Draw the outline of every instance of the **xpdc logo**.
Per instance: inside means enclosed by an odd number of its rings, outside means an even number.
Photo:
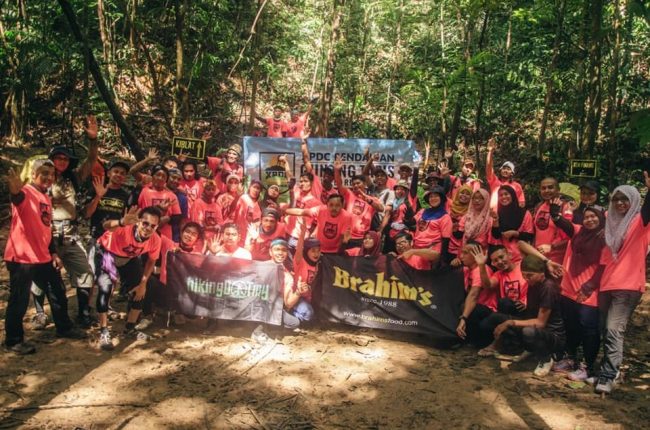
[[[260,180],[266,189],[267,188],[272,185],[279,185],[282,194],[285,194],[288,190],[285,166],[278,160],[282,155],[286,155],[287,162],[288,162],[292,172],[296,175],[295,154],[293,153],[275,152],[259,152],[259,164]]]

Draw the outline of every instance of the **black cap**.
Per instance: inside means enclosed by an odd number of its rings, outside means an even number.
[[[120,160],[113,160],[110,164],[108,168],[108,170],[109,170],[115,167],[120,167],[124,168],[127,172],[130,170],[130,166],[126,161]]]
[[[588,180],[579,187],[580,189],[585,188],[586,188],[594,192],[598,193],[600,189],[600,186],[598,182],[594,180]]]
[[[48,159],[53,159],[55,155],[59,155],[60,154],[68,157],[70,161],[67,170],[75,169],[79,160],[69,148],[65,146],[54,146],[50,151],[48,155]]]

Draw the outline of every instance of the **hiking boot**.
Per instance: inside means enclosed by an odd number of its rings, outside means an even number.
[[[56,332],[57,337],[71,339],[76,339],[78,340],[87,338],[87,333],[75,327],[74,327],[62,332],[58,331]]]
[[[152,318],[150,318],[143,317],[140,321],[135,327],[135,329],[140,331],[145,330],[150,327],[153,323],[153,322]]]
[[[587,370],[586,365],[582,364],[580,364],[578,368],[572,372],[568,373],[566,377],[570,380],[573,381],[580,381],[585,382],[588,378],[588,374]]]
[[[255,342],[261,345],[267,344],[271,341],[270,337],[264,332],[264,326],[262,325],[258,325],[254,330],[251,335],[251,339]]]
[[[36,352],[35,346],[30,343],[26,342],[22,342],[11,346],[5,346],[5,350],[8,352],[12,352],[18,355],[25,355],[32,354]]]
[[[49,322],[49,319],[46,313],[38,313],[37,314],[33,316],[31,323],[33,331],[34,330],[44,330],[47,326]]]
[[[595,387],[595,392],[601,394],[610,394],[613,388],[614,382],[614,381],[608,378],[603,377],[599,377],[598,381]]]
[[[575,368],[575,361],[569,358],[565,358],[553,364],[552,370],[553,372],[564,373],[568,373],[574,370]]]
[[[554,362],[553,358],[548,358],[547,362],[543,360],[538,362],[538,364],[536,368],[533,373],[536,376],[540,377],[544,377],[548,375],[550,373],[553,366]]]
[[[108,330],[104,330],[100,333],[99,340],[99,345],[102,350],[106,351],[110,351],[114,349],[114,345],[111,338],[110,332]]]

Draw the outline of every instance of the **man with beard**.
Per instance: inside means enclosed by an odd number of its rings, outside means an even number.
[[[269,253],[271,243],[276,239],[286,237],[285,224],[280,222],[280,214],[275,208],[266,208],[262,215],[260,226],[253,225],[249,228],[246,240],[246,249],[250,251],[253,260],[262,261],[267,261],[272,257]]]
[[[225,156],[219,157],[207,157],[207,163],[208,167],[212,172],[213,178],[217,183],[219,193],[223,193],[227,191],[227,183],[228,179],[231,175],[235,175],[242,181],[244,173],[243,166],[239,163],[242,153],[242,147],[238,144],[232,144],[227,148]]]
[[[564,255],[569,238],[563,230],[556,225],[561,216],[570,221],[572,218],[572,212],[568,203],[562,202],[559,198],[559,185],[556,179],[548,177],[542,180],[540,184],[540,195],[543,200],[536,208],[533,217],[533,222],[535,230],[535,237],[534,244],[538,251],[553,261],[559,264],[563,262]]]

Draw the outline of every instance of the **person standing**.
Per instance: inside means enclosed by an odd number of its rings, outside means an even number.
[[[516,201],[521,208],[525,207],[525,197],[522,185],[513,179],[515,172],[515,167],[513,163],[509,161],[503,163],[498,172],[498,176],[494,174],[493,159],[493,153],[496,148],[496,139],[490,138],[487,144],[488,150],[486,164],[486,176],[491,194],[490,207],[494,209],[497,205],[500,190],[502,186],[507,185],[511,187],[515,191],[516,197]]]

